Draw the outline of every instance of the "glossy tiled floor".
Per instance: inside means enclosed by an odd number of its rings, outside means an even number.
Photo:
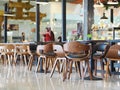
[[[113,76],[109,79],[107,81],[105,80],[93,81],[87,80],[81,81],[77,73],[73,73],[70,80],[66,80],[64,83],[62,80],[62,75],[59,74],[55,72],[52,78],[49,77],[50,74],[39,73],[35,73],[33,67],[32,71],[28,71],[27,68],[26,68],[22,66],[18,66],[14,67],[11,68],[0,65],[0,90],[119,90],[120,86],[120,80],[119,76]]]

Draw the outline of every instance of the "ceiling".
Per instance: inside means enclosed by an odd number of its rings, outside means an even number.
[[[36,4],[36,0],[0,0],[0,15],[2,10],[3,12],[4,10],[4,4],[8,2],[9,2],[9,6],[10,6],[10,3],[13,2],[15,3],[13,4],[14,3],[11,4],[11,8],[10,9],[14,12],[16,16],[19,16],[17,17],[23,19],[23,17],[22,15],[28,15],[30,19],[32,16],[34,19],[33,14],[35,16],[33,12],[36,12],[34,11],[30,11],[30,9],[34,9],[33,8]],[[83,0],[67,0],[65,1],[73,3],[78,4],[83,2]],[[52,2],[59,1],[63,1],[61,0],[47,0]],[[107,1],[105,0],[101,0],[102,3],[103,1],[103,3]],[[13,9],[17,11],[13,11],[12,7],[13,8],[15,8]],[[26,12],[22,11],[25,10],[26,10]],[[98,0],[94,0],[95,2]],[[120,3],[120,0],[118,0],[119,1]],[[42,0],[44,1],[46,0]],[[22,5],[21,3],[22,1]]]
[[[3,10],[4,9],[3,4],[4,6],[4,3],[11,1],[16,1],[14,2],[20,1],[25,2],[29,2],[34,5],[35,5],[36,0],[0,0],[0,10]],[[66,0],[67,2],[76,3],[74,4],[82,3],[84,1],[82,0]],[[52,2],[57,1],[63,1],[61,0],[39,0],[42,1],[48,1]],[[105,3],[109,0],[99,0],[103,3]],[[94,0],[95,3],[97,0]],[[119,2],[120,4],[120,0],[118,0]]]
[[[10,1],[19,2],[17,1],[26,2],[30,2],[30,4],[35,5],[36,0],[0,0],[0,10],[4,10],[4,4]],[[63,1],[61,0],[47,0],[52,2],[55,1]],[[76,0],[67,0],[67,2],[74,2]],[[41,1],[42,0],[40,0],[40,1]],[[43,0],[43,1],[44,1],[45,0]],[[80,1],[81,1],[82,0],[80,0]]]
[[[18,19],[16,20],[21,19],[28,20],[29,19],[33,21],[35,21],[35,9],[33,9],[36,4],[36,0],[0,0],[0,21],[3,21],[4,16],[3,18],[4,13],[5,3],[10,3],[8,5],[9,9],[8,10],[12,12],[10,14],[11,14],[15,16],[13,17],[14,16],[10,17],[12,16],[10,15],[9,16],[8,18],[13,19]],[[56,2],[54,1],[59,2],[63,0],[48,0],[48,1],[52,2]],[[45,15],[47,14],[44,13],[40,14],[40,18],[47,16]],[[75,0],[67,0],[67,2],[72,2]],[[42,0],[44,1],[46,0]]]
[[[35,11],[31,11],[29,10],[35,6],[35,1],[31,0],[33,1],[27,0],[0,0],[0,24],[2,22],[4,17],[2,16],[6,15],[4,14],[5,3],[8,3],[8,7],[10,8],[6,9],[9,11],[9,14],[6,14],[8,16],[8,18],[13,19],[21,20],[20,19],[26,20],[30,20],[35,21]],[[40,17],[41,18],[46,16],[46,14],[41,14]]]

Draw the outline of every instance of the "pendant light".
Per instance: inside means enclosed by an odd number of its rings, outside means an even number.
[[[104,6],[103,3],[102,4],[100,0],[96,0],[98,1],[94,4],[94,7],[103,7]]]
[[[105,16],[105,13],[103,13],[103,16],[99,19],[107,19],[109,18]]]
[[[108,0],[107,4],[112,5],[114,5],[118,4],[118,0]]]

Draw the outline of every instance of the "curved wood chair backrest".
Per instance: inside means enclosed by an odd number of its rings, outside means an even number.
[[[53,43],[49,43],[45,45],[44,44],[44,48],[43,53],[53,52]]]
[[[73,53],[77,53],[86,52],[90,51],[90,46],[76,41],[71,41],[73,42],[68,42],[63,45],[65,53],[66,52]]]
[[[112,45],[109,49],[105,57],[110,59],[113,60],[119,60],[120,58],[120,45],[114,44],[116,45]]]
[[[5,51],[10,52],[8,51],[12,52],[10,51],[14,52],[15,49],[15,45],[13,44],[7,44],[3,46],[5,47],[5,49],[4,47]]]

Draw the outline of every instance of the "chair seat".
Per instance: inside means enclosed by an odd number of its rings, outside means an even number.
[[[87,56],[86,54],[71,54],[73,53],[69,54],[68,53],[67,57],[74,58],[83,58]]]
[[[53,52],[49,52],[41,54],[47,56],[52,56],[52,57],[57,55]]]

